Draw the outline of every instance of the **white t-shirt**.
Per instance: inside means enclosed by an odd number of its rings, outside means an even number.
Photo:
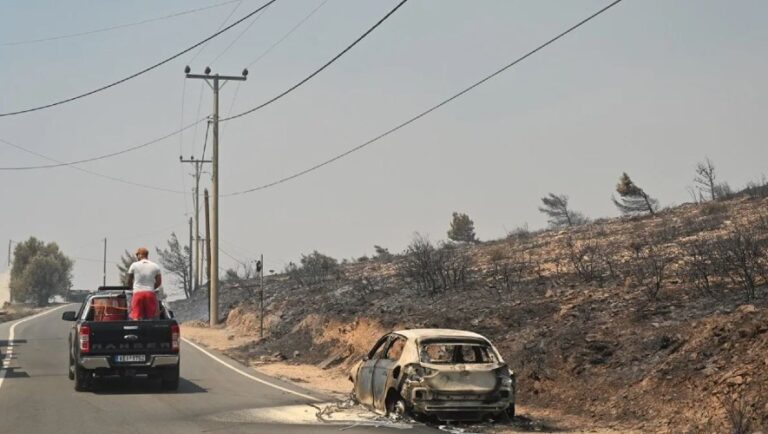
[[[133,292],[150,291],[154,291],[155,277],[161,274],[161,271],[158,265],[146,259],[142,259],[142,260],[132,263],[128,270],[128,274],[133,274],[134,278],[133,285]]]

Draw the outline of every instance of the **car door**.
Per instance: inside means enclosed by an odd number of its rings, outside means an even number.
[[[373,379],[372,392],[374,399],[373,407],[377,410],[386,411],[386,401],[387,393],[392,386],[396,384],[400,374],[399,360],[405,345],[405,338],[398,335],[392,334],[388,343],[386,351],[379,357],[374,366],[373,371]]]
[[[384,337],[380,338],[370,351],[361,364],[358,370],[355,383],[355,395],[360,403],[371,406],[373,405],[373,396],[372,392],[373,378],[373,372],[376,361],[381,357],[388,346],[389,336],[385,335]]]

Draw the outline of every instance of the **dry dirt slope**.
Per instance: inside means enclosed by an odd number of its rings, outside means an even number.
[[[522,234],[465,248],[470,261],[470,278],[458,287],[434,291],[418,291],[398,274],[404,259],[400,256],[345,265],[343,276],[306,288],[282,275],[267,280],[267,338],[258,340],[258,315],[253,294],[239,289],[224,290],[222,307],[229,331],[245,342],[229,352],[244,361],[268,357],[276,352],[303,363],[319,364],[340,373],[380,335],[395,328],[448,327],[476,330],[492,339],[518,374],[520,401],[527,405],[555,408],[595,420],[647,432],[728,432],[732,425],[727,416],[747,416],[754,430],[768,428],[768,301],[766,295],[766,244],[768,225],[768,199],[741,198],[719,204],[685,205],[645,218],[604,220],[570,230]],[[695,245],[703,248],[705,257],[714,260],[721,241],[740,231],[749,235],[757,247],[754,255],[756,295],[748,301],[736,278],[731,280],[720,263],[710,264],[709,291],[702,289],[702,280],[693,279]],[[203,294],[174,306],[180,318],[204,319]],[[663,264],[658,295],[651,300],[654,267]]]

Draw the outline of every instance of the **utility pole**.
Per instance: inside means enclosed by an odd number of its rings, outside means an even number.
[[[107,246],[107,239],[105,236],[104,241],[103,264],[103,279],[102,286],[106,286],[106,266]]]
[[[195,186],[194,190],[193,203],[195,210],[194,217],[195,227],[194,231],[195,237],[194,257],[195,271],[190,271],[195,275],[190,278],[194,280],[192,288],[195,292],[199,287],[202,274],[200,269],[202,263],[200,255],[200,242],[199,217],[199,191],[200,177],[202,173],[202,164],[211,163],[211,160],[199,160],[192,156],[186,161],[181,155],[179,159],[181,163],[190,163],[194,164],[195,168],[194,176],[195,180]]]
[[[260,259],[257,264],[257,270],[260,274],[260,338],[264,338],[264,311],[265,313],[264,304],[264,261],[263,254],[261,254]]]
[[[209,288],[211,300],[210,325],[214,327],[218,322],[218,272],[219,232],[219,211],[218,207],[219,191],[218,166],[219,160],[219,93],[221,86],[221,82],[236,81],[245,81],[248,71],[244,69],[241,76],[223,76],[218,74],[210,75],[211,67],[206,67],[204,75],[196,74],[190,74],[190,69],[188,65],[185,69],[186,78],[193,79],[203,79],[213,89],[213,145],[211,166],[212,170],[212,195],[211,228],[211,254],[210,258],[211,266],[211,278],[209,282]]]
[[[193,269],[192,247],[193,241],[193,220],[190,216],[189,221],[189,244],[190,248],[189,263],[189,295],[191,299],[193,288],[193,282],[192,284],[194,270]]]
[[[207,262],[206,270],[208,281],[208,299],[209,321],[211,320],[211,308],[212,304],[211,293],[211,253],[210,234],[209,205],[209,196],[208,191],[206,188],[204,191],[205,219],[206,224],[205,231],[206,258]]]
[[[11,253],[12,245],[13,241],[9,239],[8,250],[8,267],[12,266],[11,265]]]

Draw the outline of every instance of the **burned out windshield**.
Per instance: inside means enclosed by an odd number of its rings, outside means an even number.
[[[421,362],[425,363],[442,364],[460,364],[483,363],[495,363],[497,360],[492,349],[486,344],[478,342],[428,342],[421,345],[419,352]]]

